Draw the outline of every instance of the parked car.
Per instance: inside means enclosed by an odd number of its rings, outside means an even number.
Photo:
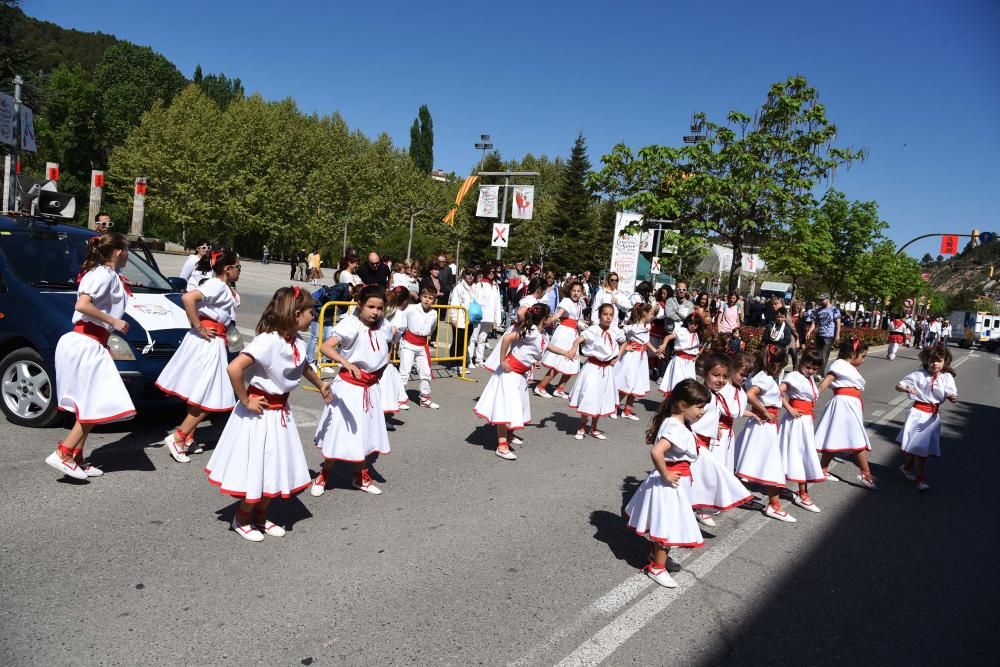
[[[58,417],[55,384],[54,353],[58,339],[72,328],[71,320],[77,296],[77,275],[94,231],[35,217],[0,215],[0,408],[9,421],[23,426],[40,427],[52,424]],[[123,274],[133,292],[124,315],[129,324],[128,334],[112,333],[107,346],[136,407],[180,402],[160,392],[153,384],[190,327],[179,298],[184,288],[179,278],[168,279],[161,274],[151,253],[140,239],[132,244]],[[231,356],[242,350],[242,340],[234,325],[230,329],[228,339]]]

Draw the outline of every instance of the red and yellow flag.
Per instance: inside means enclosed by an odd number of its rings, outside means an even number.
[[[464,181],[456,196],[455,205],[446,215],[442,221],[449,225],[454,225],[457,208],[478,179],[477,175],[471,175]]]

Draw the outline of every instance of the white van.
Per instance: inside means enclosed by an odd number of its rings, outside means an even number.
[[[952,311],[950,318],[952,329],[952,334],[950,342],[955,342],[965,349],[977,344],[991,351],[1000,345],[1000,313],[994,313],[982,311]]]

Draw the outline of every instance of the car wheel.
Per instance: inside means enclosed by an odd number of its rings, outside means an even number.
[[[10,422],[18,425],[32,427],[47,427],[59,418],[53,374],[45,367],[41,357],[34,349],[22,348],[10,353],[0,361],[0,408]]]

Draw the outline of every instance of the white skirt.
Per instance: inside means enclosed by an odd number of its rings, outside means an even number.
[[[619,392],[636,396],[644,396],[650,391],[649,370],[647,357],[644,351],[626,350],[614,368],[615,381]]]
[[[709,448],[699,447],[697,460],[691,464],[692,479],[690,493],[690,498],[693,508],[705,508],[725,511],[743,504],[752,499],[752,495],[734,475],[731,470],[727,470],[722,460]]]
[[[785,473],[778,441],[777,424],[761,423],[751,417],[737,438],[736,445],[737,452],[736,473],[745,479],[767,485],[781,487],[785,485]]]
[[[716,444],[711,445],[710,448],[723,465],[727,471],[734,473],[736,459],[735,436],[732,429],[720,428],[720,437]]]
[[[394,365],[390,363],[385,368],[378,384],[381,395],[382,408],[384,413],[397,413],[400,409],[400,405],[406,404],[409,400],[400,374],[398,370]]]
[[[823,482],[825,478],[816,450],[814,432],[813,417],[807,414],[794,419],[786,412],[780,421],[778,437],[786,481],[798,483],[812,483]]]
[[[473,410],[476,415],[486,420],[490,425],[505,425],[511,430],[519,430],[531,421],[530,404],[526,377],[520,373],[498,370],[492,374]]]
[[[182,399],[190,405],[203,411],[220,412],[232,410],[237,401],[227,371],[228,362],[225,338],[219,336],[207,341],[191,331],[184,336],[179,347],[162,371],[155,384],[163,392]]]
[[[263,498],[289,497],[306,488],[311,482],[310,473],[293,415],[289,412],[265,409],[259,416],[242,405],[237,405],[230,415],[222,434],[205,469],[209,476],[209,481],[225,494],[243,499],[250,504]]]
[[[903,452],[920,457],[941,457],[940,443],[941,423],[939,416],[911,408],[904,424],[897,437],[897,442],[901,443]]]
[[[827,405],[816,428],[815,437],[817,450],[825,453],[852,452],[871,450],[870,440],[864,426],[861,400],[853,396],[835,395]]]
[[[90,424],[105,423],[131,419],[135,414],[135,407],[108,350],[91,337],[71,331],[60,337],[55,350],[56,393],[59,409],[74,413],[78,422]]]
[[[675,354],[668,364],[663,377],[659,386],[660,390],[665,394],[669,394],[676,385],[683,380],[696,377],[696,369],[695,360],[684,359]]]
[[[325,459],[361,463],[372,453],[389,454],[390,449],[384,417],[380,386],[376,384],[368,388],[370,405],[366,410],[364,396],[365,388],[345,381],[338,375],[332,384],[333,400],[324,406],[314,438],[315,443]]]
[[[541,365],[564,375],[575,375],[579,373],[581,364],[578,358],[571,360],[562,355],[546,350],[541,359]],[[559,349],[565,350],[571,347],[577,336],[577,329],[573,327],[557,325],[549,343]]]
[[[616,410],[618,405],[618,394],[614,374],[614,368],[607,366],[602,367],[588,362],[583,365],[570,393],[569,407],[576,409],[579,414],[592,417],[601,417],[613,414]]]
[[[501,357],[500,358],[502,343],[502,337],[508,333],[514,330],[514,327],[508,327],[497,340],[493,348],[484,365],[490,372],[495,372],[500,367]]]
[[[691,477],[681,477],[676,486],[667,482],[654,469],[640,486],[628,504],[625,510],[627,525],[637,533],[665,547],[703,547],[704,541],[692,508],[689,493],[691,482]]]

